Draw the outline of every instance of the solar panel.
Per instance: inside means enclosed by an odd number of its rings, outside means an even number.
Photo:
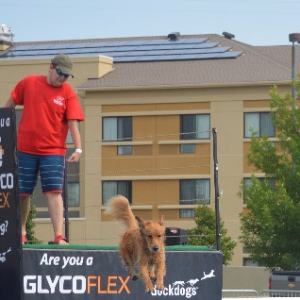
[[[207,49],[205,48],[199,48],[201,49],[197,48],[193,48],[195,49],[188,49],[183,53],[190,54],[199,54],[206,53],[207,51]]]
[[[173,45],[172,49],[189,49],[196,48],[200,46],[199,44],[176,44],[178,45]]]
[[[81,54],[79,53],[86,54],[100,53],[100,52],[98,48],[80,48],[82,49],[77,49],[77,52],[75,53]]]
[[[180,59],[177,60],[193,60],[197,58],[197,54],[182,54],[184,55],[180,55]]]
[[[46,50],[40,51],[36,54],[38,55],[42,55],[45,56],[49,55],[54,56],[60,54],[69,54],[69,53],[68,49],[48,49],[50,50]]]
[[[127,54],[128,53],[121,52],[114,52],[113,56],[114,58],[117,57],[125,57],[123,56]],[[101,53],[101,55],[107,56],[111,56],[111,53],[109,52],[104,53],[106,52]]]
[[[163,60],[168,60],[168,58],[172,57],[167,55],[162,56],[158,56],[154,55],[155,56],[146,56],[140,57],[136,60],[139,61],[157,61],[162,60],[163,57]],[[172,55],[173,60],[176,56],[177,55]]]
[[[232,47],[216,47],[212,48],[206,49],[206,53],[220,53],[229,51],[231,48]]]
[[[163,50],[161,49],[166,50],[173,49],[173,45],[169,44],[165,44],[163,45],[157,45],[153,47],[153,49],[158,50]]]
[[[144,45],[137,47],[136,51],[145,51],[154,49],[153,45]]]
[[[111,47],[103,47],[97,48],[95,49],[101,52],[105,51],[106,52],[118,52],[116,51],[120,48],[118,47],[113,46]]]
[[[205,54],[201,54],[197,55],[197,58],[201,59],[205,59],[218,58],[218,56],[221,54],[217,53],[203,53]]]
[[[123,53],[123,56],[141,56],[148,55],[152,52],[150,51],[131,51],[133,52]]]
[[[146,45],[161,45],[170,40],[156,40],[152,39],[154,40],[149,40],[145,43],[143,44]]]
[[[35,51],[22,51],[21,56],[20,53],[13,51],[8,53],[10,53],[13,54],[11,55],[15,57],[26,56],[37,56],[41,51],[39,50],[37,51],[33,50]]]
[[[138,56],[135,56],[131,57],[118,57],[114,58],[114,62],[133,62],[137,61],[140,57]]]
[[[125,45],[128,46],[137,46],[144,45],[150,42],[148,41],[150,40],[134,40],[130,41],[127,41],[129,42]]]
[[[166,50],[166,54],[169,54],[178,55],[187,53],[188,50],[186,49],[177,49],[173,50]]]
[[[240,51],[233,51],[231,52],[221,53],[219,57],[220,58],[234,58],[238,57],[244,53]]]
[[[50,49],[56,45],[57,44],[38,44],[36,45],[32,45],[32,48],[28,49],[29,50],[46,50]]]
[[[64,48],[70,49],[74,49],[87,48],[91,45],[93,45],[93,43],[71,43],[73,44],[69,44]]]
[[[127,41],[111,41],[109,44],[105,45],[106,47],[109,46],[116,47],[126,45]]]
[[[68,55],[77,54],[80,49],[74,48],[76,49],[71,48],[69,49],[65,49],[66,53],[64,53]]]
[[[113,57],[114,62],[155,61],[185,60],[198,59],[207,59],[236,58],[243,53],[231,51],[231,47],[220,47],[218,42],[210,42],[205,38],[179,38],[175,40],[164,39],[136,40],[123,40],[91,42],[57,43],[50,43],[30,45],[16,45],[5,51],[0,54],[0,59],[15,57],[20,57],[53,56],[61,53],[71,55],[91,55],[96,54]]]
[[[204,38],[180,38],[182,39],[171,40],[167,39],[163,40],[149,40],[148,45],[156,45],[173,44],[191,44],[202,43],[206,41],[208,39]]]
[[[181,55],[164,55],[166,56],[161,56],[156,59],[159,61],[169,61],[178,60],[178,57],[181,57]]]
[[[167,54],[173,51],[168,50],[164,50],[164,49],[162,50],[155,50],[146,52],[145,55],[146,55],[150,56],[148,55],[154,56],[154,55],[158,56],[163,55],[169,55]]]
[[[194,47],[194,45],[192,46],[187,47],[187,45],[183,45],[179,44],[175,45],[170,44],[166,44],[164,45],[158,45],[154,47],[155,50],[162,49],[172,50],[175,49],[189,49]]]
[[[99,49],[104,50],[112,52],[112,51],[119,52],[128,52],[136,50],[139,47],[137,46],[129,46],[125,45],[127,46],[113,47],[103,47]]]
[[[83,46],[84,47],[90,48],[89,47],[95,48],[108,46],[112,44],[111,41],[105,41],[107,42],[102,41],[104,42],[92,42],[87,45]]]
[[[11,52],[6,52],[8,53],[3,53],[5,54],[1,55],[1,58],[12,58],[16,56]]]
[[[19,45],[21,46],[15,46],[14,49],[13,47],[14,51],[22,51],[31,49],[35,46],[33,45]]]
[[[207,38],[188,38],[184,39],[178,39],[182,41],[181,43],[186,43],[190,44],[199,43],[203,43],[207,41]]]
[[[65,49],[71,46],[73,44],[68,44],[70,43],[66,44],[53,44],[49,49],[53,50],[51,49]]]

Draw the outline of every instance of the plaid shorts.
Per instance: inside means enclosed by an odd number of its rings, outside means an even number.
[[[63,189],[65,162],[64,156],[58,155],[39,155],[31,154],[18,151],[19,175],[19,193],[22,195],[32,195],[35,187],[37,183],[38,173],[40,174],[41,180],[42,189],[43,193],[56,192],[62,193]]]

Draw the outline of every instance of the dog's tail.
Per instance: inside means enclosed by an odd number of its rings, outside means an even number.
[[[106,213],[113,215],[116,219],[123,222],[128,229],[137,229],[137,223],[134,215],[132,212],[131,208],[130,208],[128,199],[121,195],[117,195],[109,200],[106,210]]]

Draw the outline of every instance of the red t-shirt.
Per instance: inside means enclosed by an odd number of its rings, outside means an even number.
[[[61,87],[55,87],[48,84],[46,80],[46,76],[40,75],[32,75],[20,80],[11,93],[11,96],[14,100],[15,104],[24,106],[23,112],[18,131],[18,150],[29,153],[41,155],[58,154],[65,155],[66,151],[66,139],[68,131],[68,120],[75,119],[79,121],[84,120],[83,112],[76,94],[69,84],[65,82]]]

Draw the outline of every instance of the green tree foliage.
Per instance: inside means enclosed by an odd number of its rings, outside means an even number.
[[[33,201],[30,201],[30,209],[26,225],[26,235],[29,242],[29,243],[34,244],[41,244],[41,240],[40,242],[35,236],[35,232],[34,230],[35,224],[34,219],[37,211],[36,208],[35,203],[34,205]]]
[[[299,201],[300,191],[300,110],[297,104],[299,100],[294,100],[290,94],[280,96],[278,88],[274,86],[270,93],[271,99],[270,103],[272,120],[275,126],[279,142],[275,145],[265,136],[258,138],[253,137],[247,157],[249,164],[254,166],[256,170],[265,173],[265,180],[261,181],[252,176],[252,184],[247,186],[243,182],[239,193],[249,209],[249,213],[241,214],[242,232],[241,239],[253,259],[259,264],[271,269],[280,268],[284,270],[300,270],[300,205]],[[294,81],[295,88],[299,91],[299,81]],[[275,182],[275,186],[270,183],[270,177]]]
[[[216,245],[216,216],[214,211],[205,205],[201,205],[196,208],[195,214],[195,219],[196,227],[188,230],[189,234],[189,245],[207,245],[212,246]],[[235,241],[231,240],[231,237],[227,237],[227,231],[224,226],[224,222],[220,218],[221,247],[221,250],[223,254],[223,264],[228,265],[231,260],[233,256],[233,250],[236,245]]]

